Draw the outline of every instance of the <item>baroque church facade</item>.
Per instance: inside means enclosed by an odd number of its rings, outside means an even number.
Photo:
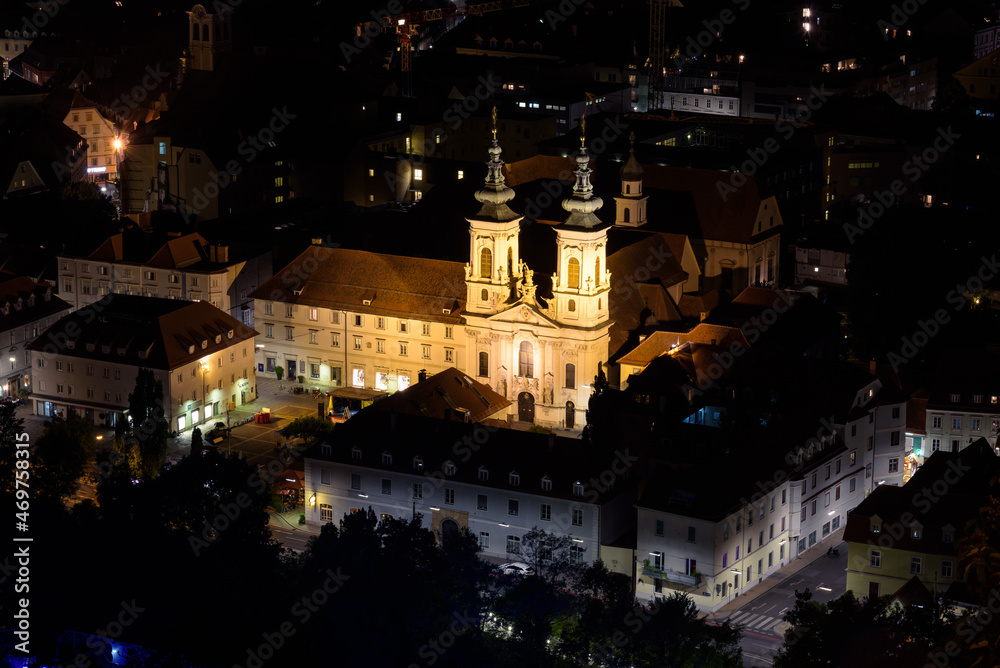
[[[523,218],[507,205],[515,197],[512,189],[506,186],[501,153],[495,130],[485,185],[475,196],[482,206],[475,217],[469,218],[470,262],[464,267],[467,290],[465,314],[468,356],[466,369],[476,369],[480,378],[488,376],[497,392],[513,401],[517,420],[580,429],[590,389],[589,382],[608,358],[611,276],[607,268],[607,232],[610,224],[602,223],[595,213],[602,207],[602,199],[594,195],[584,137],[576,160],[575,181],[571,196],[561,203],[569,217],[554,229],[556,237],[556,272],[551,278],[551,299],[538,296],[533,270],[519,257],[520,224]]]

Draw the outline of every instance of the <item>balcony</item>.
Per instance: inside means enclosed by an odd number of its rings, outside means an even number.
[[[643,565],[642,570],[642,575],[666,580],[673,583],[694,587],[699,585],[701,581],[701,574],[689,575],[675,571],[655,569],[649,566]]]

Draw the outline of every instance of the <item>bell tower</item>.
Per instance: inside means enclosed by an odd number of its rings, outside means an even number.
[[[554,302],[552,306],[556,319],[561,323],[582,327],[596,327],[609,322],[608,297],[611,285],[606,256],[608,223],[602,223],[595,213],[604,205],[602,199],[593,194],[593,187],[590,181],[591,171],[584,136],[586,124],[584,115],[581,121],[581,147],[576,159],[577,167],[575,171],[576,181],[570,198],[562,201],[562,207],[570,214],[564,223],[556,227],[557,259],[557,272],[553,281]]]
[[[638,227],[646,224],[646,210],[647,196],[642,194],[642,187],[643,169],[636,160],[634,154],[634,132],[629,136],[630,142],[629,159],[620,171],[621,183],[621,194],[615,198],[616,204],[616,214],[615,225],[621,227]]]
[[[488,150],[490,158],[486,164],[488,170],[484,187],[475,193],[475,199],[483,205],[475,217],[468,218],[470,234],[470,260],[466,267],[467,300],[466,312],[487,315],[505,310],[512,297],[513,286],[520,276],[519,227],[523,217],[510,209],[507,203],[515,196],[514,190],[506,186],[500,147],[497,138],[497,111],[495,106],[492,113],[492,145]]]
[[[220,56],[231,52],[231,25],[232,9],[227,9],[216,14],[208,13],[202,4],[196,4],[187,13],[189,17],[189,43],[184,65],[186,70],[214,71],[221,65]]]

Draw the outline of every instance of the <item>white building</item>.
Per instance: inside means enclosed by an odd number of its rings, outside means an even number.
[[[231,256],[229,246],[213,244],[197,233],[173,237],[157,247],[148,246],[145,239],[118,233],[108,238],[95,250],[87,256],[58,255],[58,288],[62,297],[76,309],[92,304],[111,294],[138,295],[190,301],[205,301],[229,314],[250,328],[254,326],[253,299],[248,295],[271,276],[271,251],[248,253],[239,257]]]
[[[345,514],[370,508],[380,516],[409,518],[421,513],[426,526],[439,535],[467,530],[479,540],[484,556],[498,561],[519,559],[523,535],[535,527],[572,539],[571,559],[578,563],[590,563],[601,557],[601,545],[615,539],[629,524],[634,494],[623,480],[613,491],[599,493],[590,480],[601,473],[591,469],[577,453],[579,440],[486,426],[481,424],[375,411],[373,406],[338,427],[336,441],[315,447],[305,459],[306,524],[317,528],[328,522],[338,523]]]
[[[139,368],[150,368],[163,387],[164,401],[163,411],[171,430],[180,432],[224,416],[229,408],[255,400],[256,379],[253,361],[254,331],[208,303],[122,295],[112,295],[62,317],[29,345],[34,362],[33,398],[35,415],[50,416],[74,410],[95,425],[114,426],[128,407],[128,396],[134,389]]]
[[[30,390],[32,378],[32,356],[27,346],[53,323],[70,311],[70,305],[52,293],[51,286],[45,283],[37,283],[29,277],[8,275],[0,280],[0,345],[4,345],[5,353],[0,359],[2,390],[0,396],[17,396],[20,389]]]
[[[74,91],[73,99],[68,112],[63,121],[66,126],[75,131],[86,140],[88,144],[86,174],[87,180],[96,182],[109,181],[118,178],[118,165],[122,147],[118,130],[111,121],[104,116],[98,108],[78,91]]]

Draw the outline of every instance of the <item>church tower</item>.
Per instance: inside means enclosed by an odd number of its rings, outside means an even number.
[[[642,194],[642,185],[643,169],[636,160],[634,154],[634,132],[630,136],[630,146],[629,159],[620,171],[622,190],[620,196],[615,197],[616,205],[616,216],[615,225],[622,227],[638,227],[646,224],[646,208],[647,196]]]
[[[188,13],[189,19],[189,45],[183,62],[185,70],[215,71],[222,64],[220,58],[231,51],[231,24],[232,10],[224,11],[217,14],[208,13],[202,4],[195,4]]]
[[[585,145],[585,137],[581,134],[581,149],[576,159],[577,167],[574,172],[576,179],[571,198],[562,201],[562,207],[570,214],[564,223],[556,227],[557,259],[557,272],[553,281],[554,302],[552,306],[557,322],[578,327],[595,327],[608,322],[608,294],[610,290],[610,273],[607,269],[606,253],[608,224],[602,223],[595,213],[603,204],[602,199],[594,195],[590,179],[589,157]],[[581,123],[585,132],[585,116]]]
[[[470,261],[466,268],[467,301],[466,312],[481,315],[489,315],[508,309],[507,302],[511,299],[514,279],[520,276],[520,260],[518,240],[520,222],[523,217],[510,209],[507,203],[515,196],[514,191],[505,185],[504,164],[496,136],[496,108],[493,112],[493,142],[488,151],[490,158],[486,164],[488,169],[484,188],[475,193],[475,199],[483,205],[474,218],[468,218],[470,234]]]

